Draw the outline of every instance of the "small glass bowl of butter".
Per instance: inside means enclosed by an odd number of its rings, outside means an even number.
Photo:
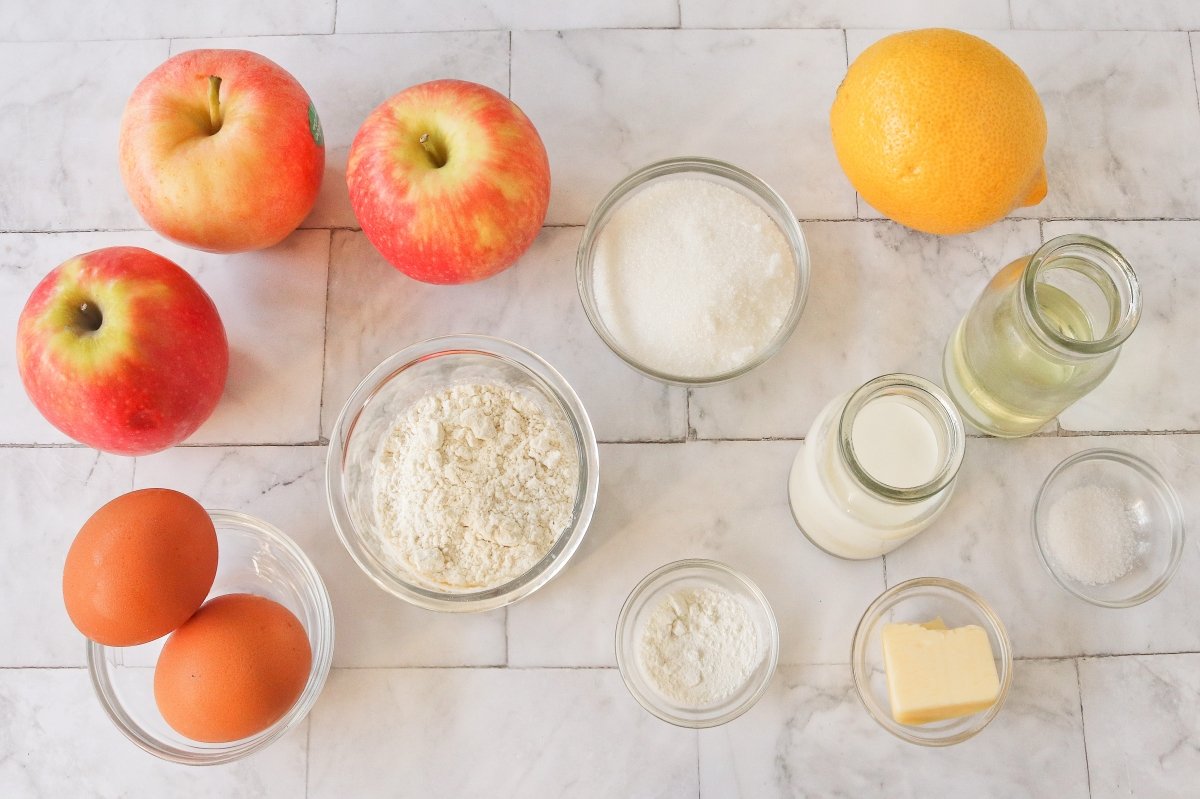
[[[927,577],[908,580],[884,591],[865,611],[854,634],[851,659],[855,687],[869,714],[888,732],[911,743],[927,746],[947,746],[967,740],[987,726],[1002,707],[1012,682],[1012,647],[1003,624],[992,609],[979,595],[962,584],[943,578]],[[956,692],[962,701],[985,696],[995,698],[989,704],[977,703],[978,711],[922,723],[900,723],[895,716],[950,713]],[[885,659],[885,636],[893,648],[891,659]],[[893,697],[888,677],[904,695]],[[922,657],[938,657],[937,663],[918,662]],[[911,671],[909,681],[900,672],[901,666]],[[911,635],[933,641],[910,641]],[[987,662],[989,655],[994,665],[994,674]],[[927,679],[941,672],[941,679]]]

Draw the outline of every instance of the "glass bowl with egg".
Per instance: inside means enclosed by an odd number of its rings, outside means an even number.
[[[985,728],[999,713],[1011,686],[1013,670],[1013,650],[1002,621],[984,599],[963,584],[943,578],[925,577],[905,581],[886,590],[867,607],[854,633],[851,654],[852,673],[856,690],[870,716],[886,730],[902,740],[923,746],[938,747],[956,744],[971,738]],[[902,723],[896,719],[902,705],[893,699],[884,649],[885,629],[892,624],[955,631],[965,628],[978,628],[986,638],[986,648],[990,650],[988,670],[994,665],[994,699],[985,707],[975,712],[923,723]],[[941,684],[960,684],[955,675],[944,675],[935,682]],[[940,673],[929,667],[925,673]]]
[[[805,305],[809,281],[809,253],[802,230],[783,198],[760,178],[730,163],[703,157],[676,157],[644,166],[621,181],[601,200],[586,224],[577,253],[577,288],[588,320],[606,345],[636,371],[665,383],[688,386],[711,385],[731,380],[761,365],[780,349],[796,326]]]
[[[115,647],[87,641],[87,662],[92,684],[105,712],[125,736],[145,751],[167,761],[190,765],[213,765],[237,760],[267,747],[300,724],[315,703],[325,683],[332,661],[334,625],[331,601],[319,573],[300,547],[273,525],[249,515],[230,510],[208,510],[217,534],[218,552],[217,574],[208,598],[234,594],[251,594],[275,601],[291,612],[302,625],[311,647],[311,666],[302,692],[280,718],[262,731],[236,741],[209,744],[185,737],[171,727],[158,709],[154,692],[155,668],[167,637],[137,646]]]
[[[1052,578],[1066,591],[1094,605],[1113,608],[1128,608],[1149,600],[1164,589],[1178,569],[1185,541],[1183,511],[1176,492],[1162,474],[1144,459],[1116,449],[1099,448],[1082,451],[1063,460],[1046,478],[1036,499],[1031,523],[1037,556]]]
[[[700,729],[724,724],[744,714],[765,694],[779,659],[779,628],[769,602],[758,586],[746,576],[724,564],[709,559],[687,559],[663,565],[642,579],[628,596],[618,616],[615,633],[615,655],[621,677],[633,697],[651,714],[676,726]],[[687,655],[696,654],[695,662]]]
[[[455,335],[427,340],[409,347],[384,360],[364,378],[345,403],[330,437],[326,474],[328,502],[337,533],[354,561],[379,587],[421,608],[452,612],[477,612],[503,607],[532,593],[558,575],[579,547],[595,510],[599,481],[599,457],[595,434],[583,405],[566,380],[539,356],[512,342],[487,336]],[[510,432],[515,403],[487,419],[464,420],[442,415],[436,424],[408,415],[420,404],[444,415],[456,389],[469,391],[487,386],[491,403],[498,395],[520,404],[520,418],[542,425],[540,435],[558,444],[536,455],[533,443],[520,440],[520,424]],[[554,496],[558,529],[534,543],[527,539],[529,524],[513,524],[504,497],[515,493],[519,502],[545,478],[552,463],[556,481],[571,488]],[[443,499],[441,488],[418,487],[427,492],[419,505],[413,497],[395,495],[414,484],[453,471],[456,480],[462,472],[515,473],[519,479],[505,486],[498,480],[470,500],[459,520],[456,507],[427,508]],[[465,461],[449,447],[473,446],[502,431],[515,446],[487,465]],[[436,464],[428,467],[404,454],[405,447],[415,453],[421,446]],[[409,458],[407,473],[392,472],[398,459]],[[476,568],[494,562],[506,567],[507,571]],[[409,515],[393,512],[402,501]],[[518,546],[524,554],[520,559],[510,553]],[[503,538],[498,531],[505,525],[512,528]],[[482,425],[469,433],[466,423]],[[429,542],[414,549],[414,540]]]

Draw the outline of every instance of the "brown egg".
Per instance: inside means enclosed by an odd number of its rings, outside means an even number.
[[[264,597],[247,594],[229,594],[212,599],[168,639],[158,659],[154,676],[154,692],[159,711],[175,731],[196,741],[215,743],[232,741],[251,736],[271,726],[290,709],[307,684],[312,656],[309,640],[299,620],[285,606]]]
[[[126,493],[105,504],[87,520],[76,536],[67,555],[63,573],[63,594],[67,612],[76,627],[90,639],[109,646],[131,646],[154,640],[179,627],[200,607],[212,586],[216,574],[218,557],[217,538],[213,522],[200,504],[186,495],[169,489],[153,488]]]

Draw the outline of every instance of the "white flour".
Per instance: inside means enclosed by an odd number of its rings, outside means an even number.
[[[565,420],[552,419],[521,393],[497,383],[452,386],[422,398],[404,411],[385,441],[374,476],[375,513],[386,539],[386,550],[411,574],[440,588],[479,589],[495,587],[523,574],[547,553],[570,522],[575,499],[578,463],[573,437]]]
[[[785,321],[793,301],[797,277],[787,240],[777,224],[754,202],[736,191],[704,179],[664,179],[637,192],[615,211],[597,239],[594,284],[598,312],[618,344],[640,363],[679,376],[704,377],[735,369],[752,359],[770,343]]]
[[[639,654],[642,669],[652,685],[667,698],[681,705],[696,707],[709,705],[727,699],[742,688],[760,662],[757,630],[747,610],[733,594],[724,589],[683,589],[665,597],[651,613],[642,634]]]

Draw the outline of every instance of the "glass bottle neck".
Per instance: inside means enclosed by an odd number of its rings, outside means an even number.
[[[1024,269],[1017,292],[1022,317],[1041,343],[1059,354],[1076,358],[1088,358],[1116,351],[1137,326],[1141,311],[1140,288],[1132,268],[1118,250],[1100,239],[1080,234],[1055,237],[1041,246],[1030,258]]]

